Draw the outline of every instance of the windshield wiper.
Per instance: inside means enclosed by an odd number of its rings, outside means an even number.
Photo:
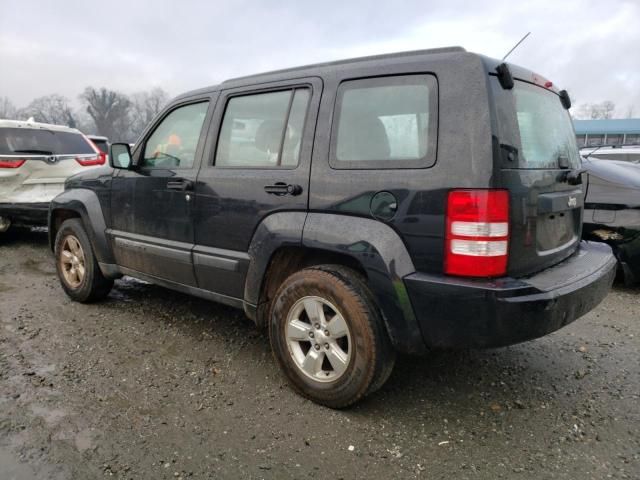
[[[25,149],[23,150],[15,150],[14,153],[30,153],[35,154],[52,155],[53,153],[52,151],[35,149]]]

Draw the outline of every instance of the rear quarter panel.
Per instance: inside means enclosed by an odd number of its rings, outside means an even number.
[[[398,209],[394,217],[385,223],[397,232],[408,250],[418,271],[442,272],[443,260],[446,195],[450,188],[486,187],[491,185],[493,167],[492,162],[491,127],[487,88],[487,75],[480,57],[473,54],[462,53],[458,55],[431,55],[428,60],[401,58],[387,64],[382,68],[374,62],[364,62],[356,70],[352,67],[325,78],[325,88],[321,104],[312,165],[310,192],[310,211],[320,211],[372,218],[370,207],[371,199],[377,192],[386,191],[392,193],[398,201]],[[329,164],[329,148],[337,89],[342,81],[359,78],[408,74],[412,73],[433,74],[438,82],[438,121],[436,163],[428,168],[372,170],[333,169]]]

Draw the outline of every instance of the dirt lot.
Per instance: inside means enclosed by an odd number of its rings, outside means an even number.
[[[130,279],[120,280],[107,301],[93,305],[73,304],[60,290],[44,233],[15,232],[0,238],[0,479],[85,479],[109,477],[140,479],[181,478],[338,478],[575,479],[640,478],[640,290],[615,289],[597,310],[556,334],[533,342],[498,350],[433,353],[423,358],[401,358],[388,384],[377,394],[348,411],[331,411],[294,395],[281,376],[271,356],[267,338],[237,311]]]

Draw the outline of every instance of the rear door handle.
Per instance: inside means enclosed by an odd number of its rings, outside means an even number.
[[[264,189],[267,193],[280,196],[287,195],[297,196],[301,194],[303,190],[301,186],[296,184],[287,184],[284,182],[277,182],[274,184],[265,186]]]
[[[178,179],[176,180],[169,180],[167,183],[167,189],[183,191],[189,191],[193,190],[193,181],[186,179]]]

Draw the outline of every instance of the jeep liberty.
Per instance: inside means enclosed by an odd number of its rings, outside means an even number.
[[[109,159],[111,166],[73,176],[49,207],[50,240],[63,290],[75,301],[90,302],[106,297],[116,278],[126,275],[242,309],[268,335],[276,359],[296,391],[333,409],[347,406],[382,387],[392,371],[396,352],[419,354],[435,348],[492,347],[513,344],[554,332],[593,309],[609,292],[615,272],[615,260],[608,245],[581,241],[584,190],[568,95],[531,71],[454,47],[367,57],[296,68],[239,78],[177,97],[149,125],[131,152],[128,144],[112,144]]]

